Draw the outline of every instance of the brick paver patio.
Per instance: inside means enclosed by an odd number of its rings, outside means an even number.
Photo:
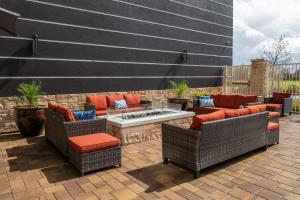
[[[51,145],[47,144],[43,136],[27,140],[22,138],[18,134],[0,135],[0,200],[13,199],[107,199],[194,199],[288,199],[300,199],[300,116],[295,115],[281,120],[281,137],[280,144],[269,148],[267,152],[260,150],[222,164],[204,171],[199,179],[194,180],[191,172],[171,164],[166,166],[162,164],[160,141],[153,141],[126,146],[123,149],[123,164],[121,168],[111,168],[106,170],[89,173],[84,177],[80,178],[78,173],[71,165],[64,163],[63,158]]]

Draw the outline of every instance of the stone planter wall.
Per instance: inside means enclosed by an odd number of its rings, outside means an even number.
[[[124,92],[100,92],[98,93],[72,94],[47,95],[40,96],[40,104],[46,105],[50,101],[54,101],[58,103],[66,106],[73,110],[78,110],[83,109],[83,105],[85,102],[85,95],[107,94],[105,95],[114,94],[119,94]],[[16,97],[0,97],[0,133],[4,133],[17,131],[16,125],[14,121],[14,112],[13,107],[17,105],[20,100]],[[132,92],[136,92],[140,93],[143,99],[151,100],[155,103],[166,103],[168,97],[174,97],[174,93],[169,90],[147,90],[145,91],[129,91]],[[213,91],[217,91],[221,92],[223,87],[216,87],[214,88],[196,88],[190,89],[189,93],[185,96],[191,100],[194,98],[194,93],[197,91],[206,91],[209,93]]]

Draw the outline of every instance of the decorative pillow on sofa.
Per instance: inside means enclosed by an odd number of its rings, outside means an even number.
[[[89,120],[96,119],[96,110],[91,110],[89,111],[74,111],[73,114],[75,118],[76,121],[85,120]]]
[[[199,96],[198,98],[199,100],[202,99],[211,99],[210,96]]]
[[[64,116],[65,120],[68,121],[75,121],[74,115],[73,114],[67,107],[57,104],[53,102],[48,102],[48,108],[57,112]]]
[[[106,96],[104,95],[96,95],[92,96],[86,96],[86,101],[87,103],[95,105],[97,111],[98,110],[103,110],[107,109],[107,103]]]
[[[202,124],[205,122],[214,121],[222,119],[225,119],[225,114],[224,110],[219,110],[221,111],[217,111],[209,114],[198,115],[193,118],[193,121],[190,127],[192,129],[197,129],[195,130],[201,129]]]
[[[273,103],[278,103],[282,104],[284,99],[285,98],[289,98],[291,97],[291,93],[280,93],[274,92],[273,95]]]
[[[214,104],[214,103],[213,99],[199,99],[199,102],[200,106],[205,107],[215,107]]]
[[[120,100],[118,101],[114,101],[114,108],[117,109],[126,109],[127,107],[126,101],[124,100]]]
[[[123,94],[119,94],[121,95],[112,95],[106,96],[107,100],[107,106],[110,107],[114,107],[115,103],[114,105],[114,101],[117,101],[124,100],[124,98]]]
[[[140,105],[141,101],[140,94],[136,93],[132,94],[124,94],[124,97],[126,101],[127,105]]]

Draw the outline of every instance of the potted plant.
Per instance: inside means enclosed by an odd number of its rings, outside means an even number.
[[[23,137],[31,137],[39,135],[42,131],[45,119],[44,108],[45,106],[41,105],[38,105],[38,98],[41,93],[42,95],[42,90],[41,83],[39,82],[34,81],[30,83],[22,83],[18,85],[17,90],[19,94],[19,98],[22,102],[22,104],[19,104],[14,108],[15,112],[15,121],[18,127],[20,132]]]
[[[182,104],[181,105],[182,110],[186,110],[188,102],[188,99],[184,98],[183,97],[186,92],[188,92],[189,88],[188,83],[184,80],[178,83],[177,83],[173,81],[169,81],[170,87],[170,89],[174,91],[176,95],[176,98],[168,98],[168,103]]]

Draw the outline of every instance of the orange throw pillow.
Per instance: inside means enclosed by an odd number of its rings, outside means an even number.
[[[263,104],[261,105],[256,105],[256,106],[260,111],[261,112],[265,112],[267,110],[267,106]]]
[[[242,108],[244,109],[240,109],[236,110],[238,111],[240,116],[250,115],[248,114],[250,114],[250,110],[247,108]]]
[[[219,110],[221,111],[217,111],[209,114],[198,115],[193,118],[193,121],[190,128],[193,129],[200,129],[204,121],[205,122],[214,121],[216,120],[225,119],[225,114],[224,110]]]
[[[231,118],[238,117],[240,116],[240,114],[238,110],[233,110],[227,109],[229,110],[224,110],[225,114],[226,119],[227,118]]]
[[[250,114],[255,114],[260,112],[259,108],[256,106],[249,106],[247,107],[249,110]]]
[[[124,94],[124,97],[126,101],[127,105],[140,105],[141,100],[140,95],[141,94],[136,93],[134,94]]]
[[[114,107],[114,101],[124,100],[124,99],[123,95],[110,95],[108,96],[107,97],[107,103],[108,107]]]
[[[289,98],[291,97],[291,93],[280,93],[274,92],[273,95],[273,103],[281,103],[279,104],[283,103],[284,98]]]
[[[220,95],[218,105],[218,107],[229,108],[239,108],[237,107],[236,106],[237,95]]]
[[[64,116],[67,122],[68,121],[75,121],[75,118],[73,114],[67,107],[63,106],[60,105],[52,102],[48,102],[48,108],[53,110],[63,115],[64,115]]]
[[[104,95],[96,95],[92,96],[86,96],[86,101],[87,103],[95,105],[97,111],[98,110],[105,110],[107,109],[107,105],[106,96]]]

